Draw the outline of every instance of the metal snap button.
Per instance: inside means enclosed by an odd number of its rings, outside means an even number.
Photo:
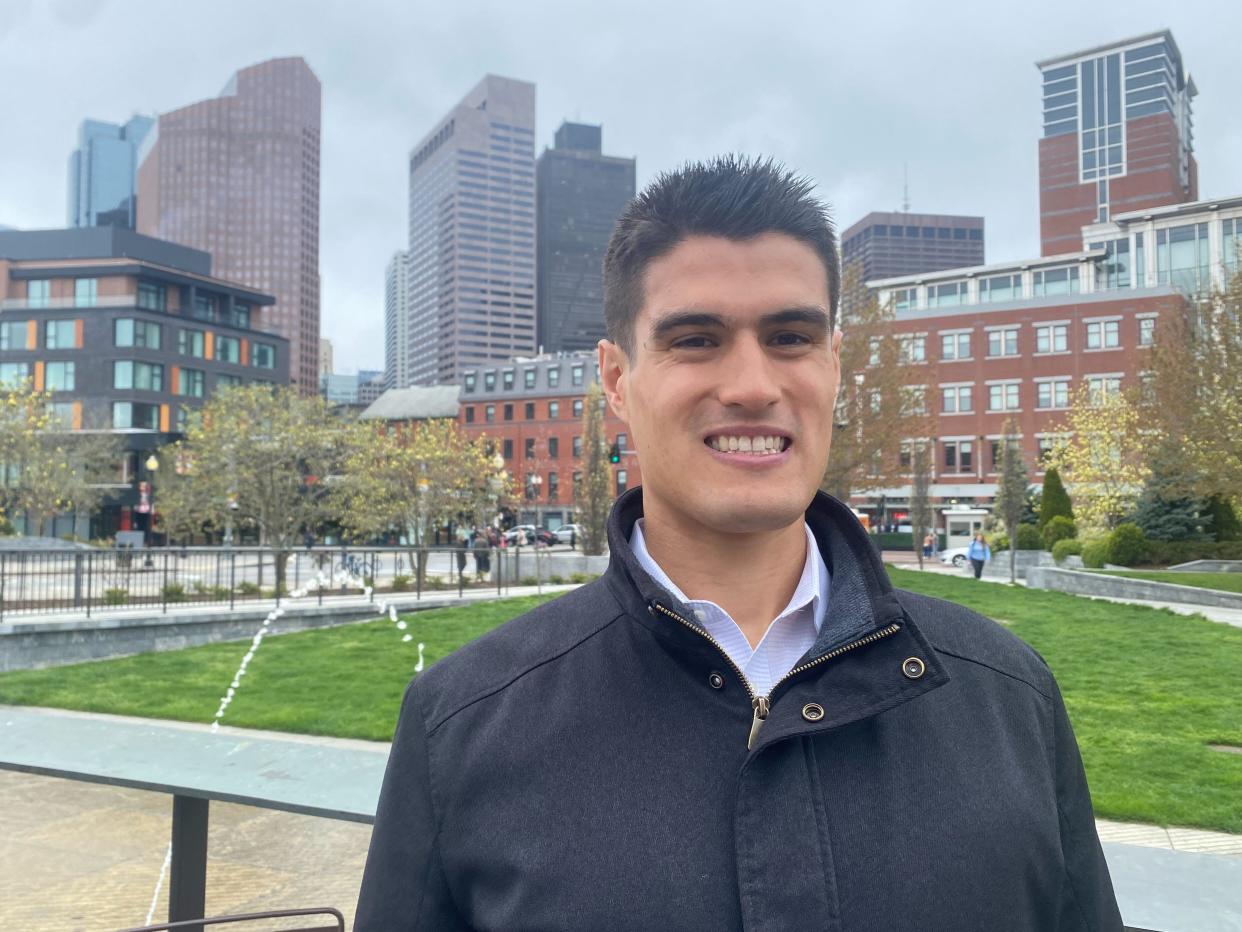
[[[718,672],[712,671],[709,676],[709,683],[712,688],[717,689],[721,689],[724,684],[724,677]]]
[[[925,673],[925,664],[919,657],[911,657],[902,662],[902,671],[905,676],[910,679],[918,679]]]
[[[823,719],[825,715],[825,710],[819,703],[808,703],[803,706],[801,714],[806,721],[811,722],[817,722]]]

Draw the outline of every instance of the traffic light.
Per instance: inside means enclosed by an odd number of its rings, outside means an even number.
[[[618,442],[614,441],[610,449],[609,458],[610,463],[617,464],[621,462],[621,450]]]

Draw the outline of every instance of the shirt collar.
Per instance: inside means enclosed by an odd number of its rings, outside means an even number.
[[[806,553],[800,578],[788,604],[776,617],[781,618],[810,605],[816,632],[820,630],[827,606],[830,583],[829,572],[810,527],[805,521],[803,525],[806,538]],[[709,600],[692,600],[673,582],[651,556],[646,546],[643,530],[645,519],[639,518],[635,523],[630,539],[630,546],[638,562],[651,578],[677,599],[688,606],[707,603]]]

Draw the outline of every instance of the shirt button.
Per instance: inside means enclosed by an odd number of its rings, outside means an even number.
[[[811,722],[817,722],[822,720],[825,715],[825,711],[821,704],[815,703],[808,703],[803,706],[801,714],[806,721]]]
[[[717,689],[721,689],[724,684],[724,677],[718,672],[714,671],[709,674],[709,683],[712,688]]]
[[[707,613],[703,610],[699,609],[692,612],[696,620],[700,622],[704,622],[707,617]]]
[[[919,657],[911,657],[902,662],[902,671],[905,676],[910,679],[918,679],[925,673],[925,664]]]

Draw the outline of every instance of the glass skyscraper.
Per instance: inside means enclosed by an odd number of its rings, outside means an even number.
[[[135,228],[136,212],[135,196],[138,150],[155,121],[148,117],[136,115],[123,125],[87,119],[80,125],[77,148],[69,155],[67,225],[71,227],[116,226],[131,229]]]
[[[410,385],[454,382],[463,370],[535,351],[535,199],[534,148],[536,91],[533,83],[487,75],[413,149],[409,159],[408,329]]]

